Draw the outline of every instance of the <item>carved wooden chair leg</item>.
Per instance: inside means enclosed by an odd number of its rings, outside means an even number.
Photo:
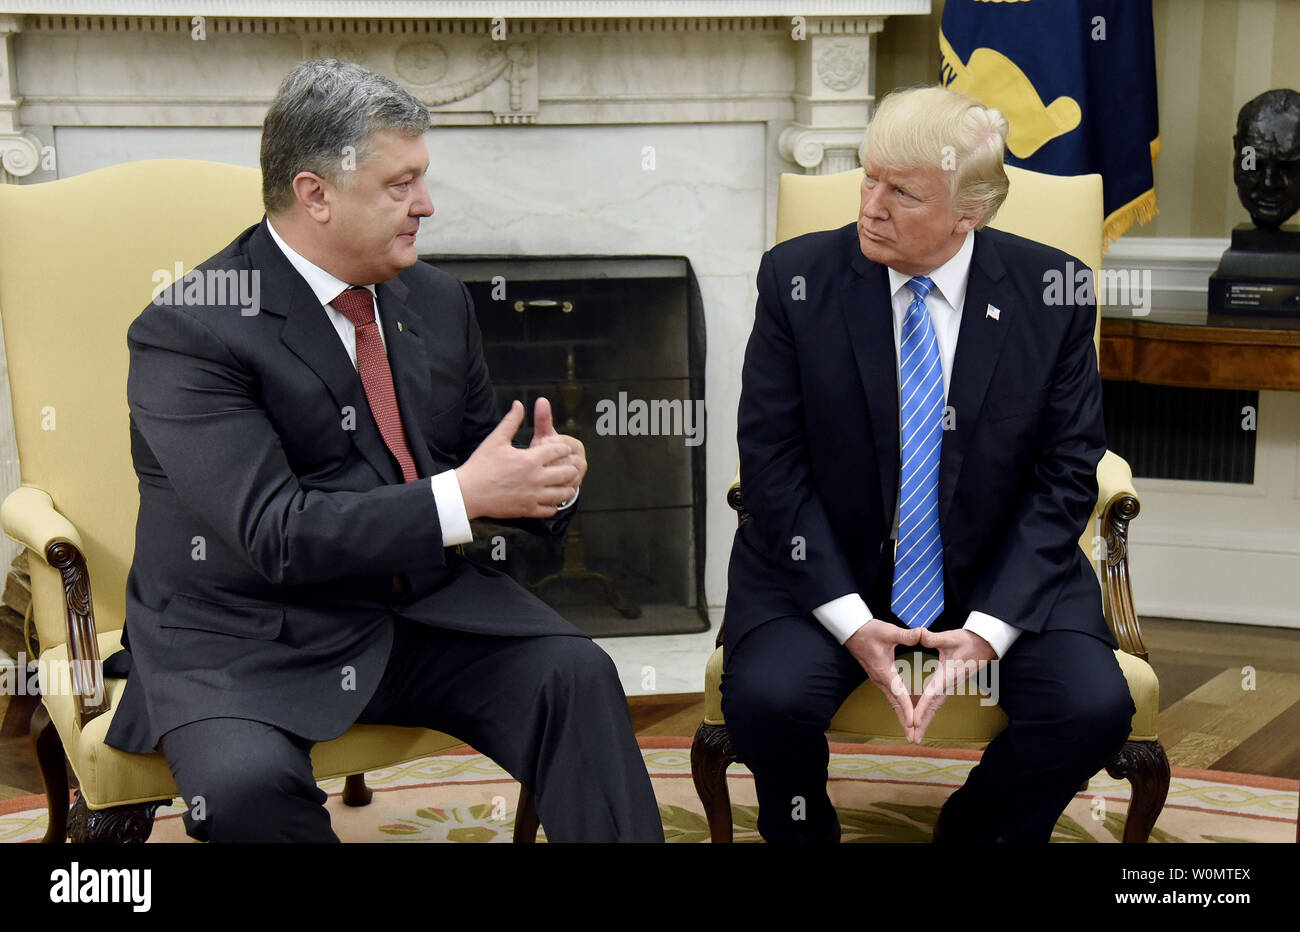
[[[350,774],[346,778],[342,796],[342,802],[349,807],[362,807],[371,803],[373,796],[373,791],[366,785],[364,772],[357,774]]]
[[[1117,779],[1126,779],[1131,783],[1132,790],[1123,839],[1123,843],[1146,843],[1166,799],[1170,781],[1170,766],[1162,745],[1158,741],[1142,742],[1128,741],[1107,767],[1108,774]]]
[[[712,843],[729,843],[733,841],[733,829],[730,799],[726,781],[726,768],[736,760],[726,725],[713,725],[702,722],[695,735],[691,750],[691,765],[693,780],[707,817]]]
[[[65,843],[67,835],[69,804],[69,784],[65,751],[60,738],[50,719],[43,702],[37,702],[30,717],[29,732],[41,773],[42,781],[46,791],[48,816],[47,830],[42,840],[45,843]]]
[[[172,800],[158,800],[136,804],[112,807],[101,810],[90,810],[79,790],[68,817],[68,834],[71,841],[78,844],[93,843],[142,843],[147,840],[152,830],[156,810]]]
[[[521,786],[516,812],[513,839],[513,843],[535,843],[538,829],[540,825],[533,793],[528,789]]]

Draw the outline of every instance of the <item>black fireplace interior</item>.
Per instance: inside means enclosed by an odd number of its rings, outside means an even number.
[[[526,446],[532,437],[534,400],[541,395],[550,400],[557,430],[583,440],[589,465],[574,521],[563,544],[550,547],[533,535],[485,519],[472,522],[474,541],[465,548],[471,560],[505,571],[591,636],[690,633],[709,628],[703,589],[705,427],[703,415],[705,342],[700,294],[687,259],[680,257],[456,257],[430,257],[425,260],[464,281],[473,299],[500,413],[516,398],[524,403],[528,416],[514,443]]]

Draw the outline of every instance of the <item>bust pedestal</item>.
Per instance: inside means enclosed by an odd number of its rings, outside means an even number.
[[[1300,227],[1261,228],[1242,224],[1233,229],[1230,248],[1224,252],[1216,270],[1209,278],[1208,309],[1210,315],[1255,316],[1300,316]]]

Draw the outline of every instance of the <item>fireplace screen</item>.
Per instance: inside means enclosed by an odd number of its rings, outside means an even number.
[[[514,441],[525,445],[531,440],[533,404],[539,395],[550,399],[557,430],[582,439],[590,468],[582,486],[579,508],[565,541],[552,547],[531,534],[484,519],[472,521],[474,542],[465,548],[470,559],[506,571],[584,631],[599,636],[696,632],[708,629],[703,592],[704,524],[704,333],[700,297],[687,259],[677,257],[563,258],[437,257],[426,260],[464,281],[474,301],[487,363],[502,413],[515,398],[523,401],[529,416]]]

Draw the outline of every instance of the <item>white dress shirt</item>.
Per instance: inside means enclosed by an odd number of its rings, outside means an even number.
[[[306,281],[320,303],[343,344],[353,365],[357,367],[355,328],[349,319],[329,304],[343,291],[353,286],[339,279],[300,255],[282,239],[268,219],[266,225],[271,237],[293,266]],[[430,483],[438,514],[444,546],[452,546],[473,541],[470,523],[454,469],[447,470],[430,477]],[[386,341],[377,306],[376,287],[372,284],[363,286],[371,293],[376,325],[382,343],[386,349]],[[578,496],[575,490],[575,495],[560,507],[565,508],[573,504]]]
[[[944,402],[946,406],[969,274],[974,235],[971,230],[955,255],[927,275],[936,287],[925,300],[941,358]],[[814,616],[842,644],[874,616],[859,593],[849,593],[813,609]],[[969,614],[963,627],[983,637],[1001,659],[1020,634],[1020,629],[986,613],[974,611]],[[913,277],[888,268],[891,297],[895,359],[901,356],[901,333],[906,312],[916,294],[906,285]],[[890,538],[897,538],[898,510],[897,503]],[[901,409],[901,373],[897,372]]]

